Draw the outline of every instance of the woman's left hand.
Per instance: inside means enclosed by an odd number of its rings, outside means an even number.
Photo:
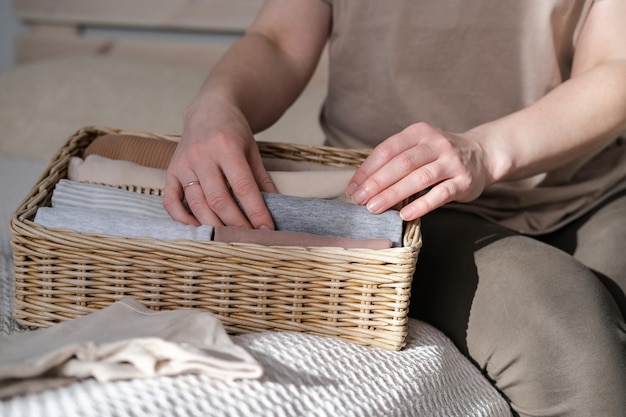
[[[401,132],[387,139],[375,148],[354,175],[347,188],[347,193],[356,204],[366,205],[370,212],[380,213],[392,207],[413,195],[419,195],[415,200],[401,210],[401,217],[407,221],[414,220],[443,205],[452,201],[463,202],[471,201],[478,197],[492,180],[485,163],[485,152],[474,134],[455,134],[442,131],[425,123],[418,123],[410,126]]]

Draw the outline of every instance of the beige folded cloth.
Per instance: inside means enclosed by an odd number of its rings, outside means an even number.
[[[162,169],[143,166],[126,160],[117,160],[104,157],[96,154],[92,154],[84,158],[76,157],[71,157],[68,166],[68,178],[76,181],[98,183],[114,186],[127,186],[131,185],[158,190],[164,188],[166,171]]]
[[[130,297],[126,297],[101,310],[43,329],[0,337],[0,398],[32,392],[65,385],[91,377],[101,382],[133,378],[144,378],[195,373],[222,379],[259,378],[262,374],[262,367],[247,351],[233,343],[218,318],[209,312],[188,309],[165,311],[152,311]]]
[[[351,202],[351,199],[347,196],[346,191],[347,186],[355,171],[354,169],[342,169],[340,170],[302,171],[287,172],[285,171],[269,171],[268,173],[280,194],[296,197],[308,198],[331,199],[339,200],[345,202]]]
[[[143,166],[139,164],[125,160],[115,160],[95,154],[91,154],[85,158],[75,157],[70,158],[68,170],[68,179],[84,182],[100,183],[114,186],[131,185],[155,189],[163,189],[165,182],[165,170]],[[350,168],[325,170],[326,169],[312,170],[308,164],[305,171],[267,171],[280,194],[296,197],[310,198],[337,199],[346,202],[350,201],[345,192],[348,183],[354,174],[355,170]]]
[[[311,247],[334,247],[348,249],[372,249],[377,250],[384,249],[388,249],[392,247],[392,241],[389,239],[357,239],[338,237],[317,235],[308,233],[285,231],[254,229],[249,229],[231,226],[219,226],[215,228],[213,241],[231,243],[250,243],[268,246],[288,246]]]

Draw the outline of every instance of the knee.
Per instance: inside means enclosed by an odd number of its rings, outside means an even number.
[[[551,337],[554,329],[570,327],[580,319],[580,323],[593,321],[598,325],[613,323],[614,303],[605,288],[593,273],[581,263],[566,253],[528,237],[512,236],[493,243],[479,250],[476,254],[476,263],[479,281],[471,312],[478,314],[483,310],[506,319],[508,323],[516,323],[520,326],[553,329],[546,337]]]
[[[521,307],[518,313],[535,312],[551,316],[549,310],[554,309],[553,314],[561,311],[569,317],[572,312],[580,310],[584,304],[595,306],[607,296],[606,291],[593,273],[584,265],[565,252],[531,238],[520,236],[512,236],[495,242],[477,251],[475,255],[475,261],[479,278],[479,290],[485,290],[485,296],[491,299],[502,298],[510,304]]]
[[[479,279],[475,296],[471,307],[468,328],[468,350],[483,366],[493,357],[494,350],[506,344],[506,355],[538,355],[530,360],[549,364],[563,360],[563,350],[565,346],[569,355],[588,355],[597,343],[614,344],[623,337],[624,322],[613,300],[606,289],[592,272],[574,258],[559,250],[529,238],[516,236],[493,243],[477,252],[476,261]]]
[[[614,379],[617,386],[623,387],[624,371],[615,371],[615,365],[624,362],[624,323],[604,287],[586,267],[565,253],[529,238],[516,236],[492,243],[475,254],[479,280],[475,297],[471,309],[467,333],[468,351],[475,361],[516,404],[534,404],[531,408],[555,405],[583,392],[592,391],[602,378]]]

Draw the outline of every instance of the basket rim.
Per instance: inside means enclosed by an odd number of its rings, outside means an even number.
[[[37,209],[42,206],[42,202],[50,198],[53,189],[67,168],[70,157],[76,155],[83,149],[80,145],[82,139],[89,137],[88,143],[105,134],[128,134],[157,139],[178,140],[181,135],[98,126],[86,126],[76,131],[55,154],[31,189],[13,213],[10,224],[11,236],[17,236],[19,229],[29,230],[36,235],[50,234],[59,238],[69,238],[79,236],[88,236],[92,239],[106,239],[112,243],[119,245],[141,239],[152,244],[159,244],[160,240],[152,238],[119,237],[111,235],[80,233],[65,229],[47,228],[32,222]],[[286,250],[293,252],[305,252],[349,253],[373,256],[377,254],[419,251],[422,245],[420,218],[409,222],[404,222],[403,246],[377,250],[360,248],[321,247],[266,245],[247,243],[201,242],[201,244],[222,245],[226,247],[246,248],[252,251],[267,248]],[[292,154],[302,153],[306,155],[325,154],[338,154],[344,161],[350,157],[359,160],[366,158],[371,150],[365,149],[336,148],[327,146],[307,145],[279,142],[257,141],[258,147],[266,152],[279,152],[281,156],[288,157]],[[195,245],[200,242],[181,239],[171,242],[169,246],[175,246],[177,241],[182,245]],[[153,194],[159,190],[141,189],[135,191]],[[310,160],[291,155],[294,160]]]

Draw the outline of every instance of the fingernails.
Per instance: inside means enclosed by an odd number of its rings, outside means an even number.
[[[405,221],[409,221],[414,219],[415,211],[415,209],[411,206],[405,206],[400,212],[400,217]]]
[[[367,196],[364,190],[357,190],[352,196],[352,201],[356,204],[360,204],[364,203],[367,197]]]
[[[346,193],[348,196],[352,196],[352,195],[358,187],[357,184],[353,183],[350,183],[346,189]]]
[[[369,211],[373,213],[378,213],[378,211],[382,208],[382,204],[380,200],[378,199],[374,199],[368,203],[367,206],[366,206]]]

